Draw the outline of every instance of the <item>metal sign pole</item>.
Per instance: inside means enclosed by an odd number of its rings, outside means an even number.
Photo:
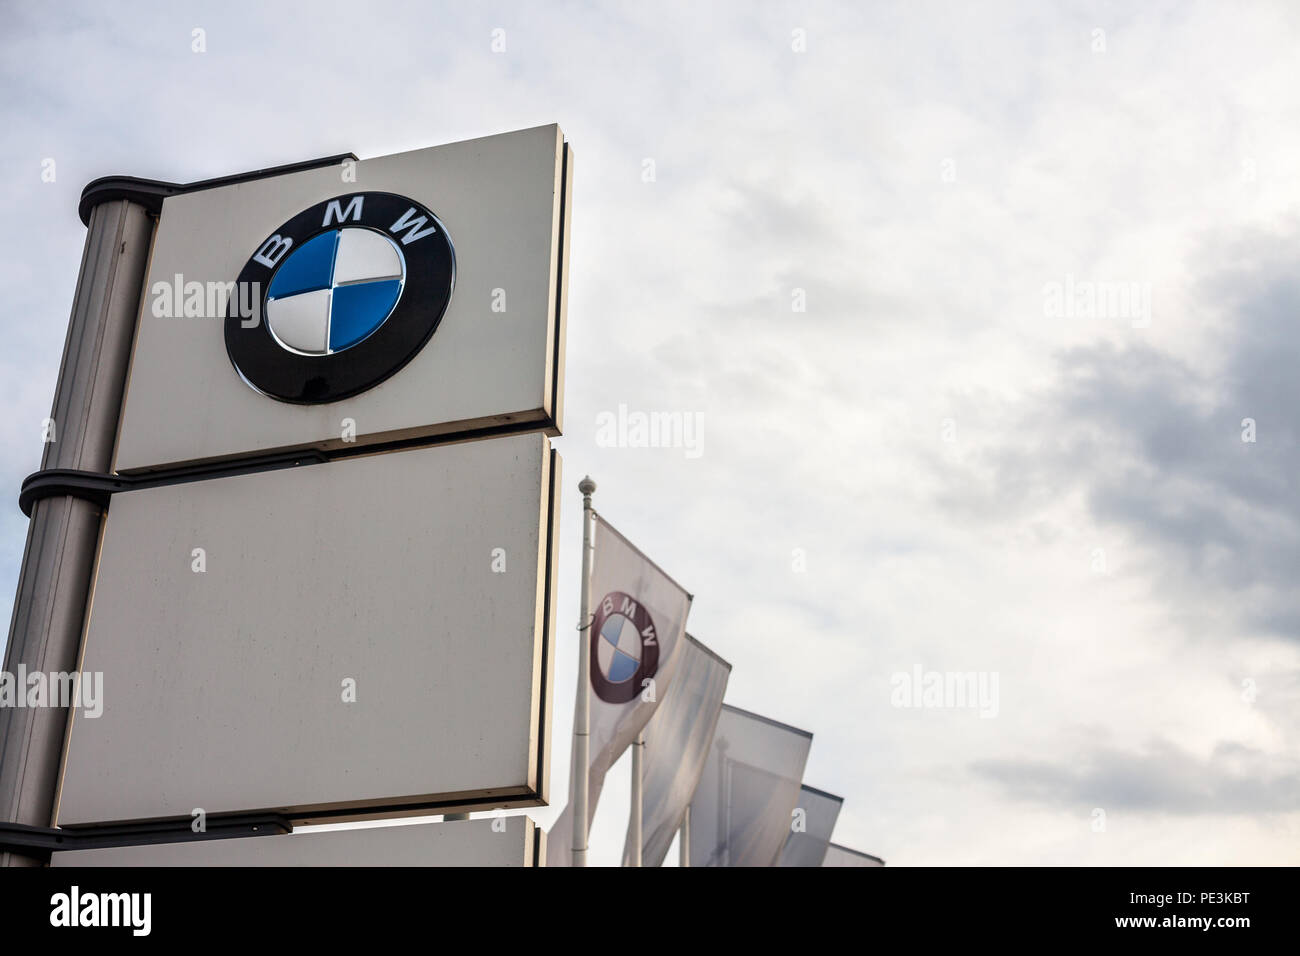
[[[74,469],[102,473],[110,471],[128,364],[155,222],[144,206],[124,199],[96,204],[91,215],[50,421],[45,424],[46,446],[41,469]],[[4,662],[5,672],[76,672],[103,510],[97,503],[69,496],[44,498],[33,505]],[[0,708],[0,821],[43,827],[52,825],[58,775],[69,710],[58,706]],[[42,859],[12,851],[0,853],[0,865],[41,865]]]
[[[577,695],[575,712],[573,760],[571,791],[573,795],[573,825],[572,864],[576,867],[586,867],[588,831],[589,736],[591,679],[590,674],[590,588],[593,560],[591,496],[596,489],[596,483],[588,476],[578,484],[583,497],[583,551],[581,569],[581,582]]]

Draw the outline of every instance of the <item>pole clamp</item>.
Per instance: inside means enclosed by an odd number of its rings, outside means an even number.
[[[83,190],[78,207],[78,214],[84,225],[89,225],[91,213],[97,204],[124,199],[140,205],[155,217],[160,214],[164,200],[170,196],[193,192],[324,167],[341,165],[345,161],[357,162],[355,154],[349,152],[331,156],[184,184],[125,176],[102,177],[89,183]]]
[[[293,827],[288,819],[278,814],[245,814],[208,820],[203,832],[194,832],[190,821],[182,820],[165,823],[112,825],[73,829],[34,826],[0,821],[0,852],[9,852],[42,860],[48,863],[53,852],[129,846],[149,845],[261,836],[284,835],[292,833]]]
[[[251,460],[191,466],[137,475],[114,475],[74,469],[55,468],[38,471],[26,477],[21,486],[18,504],[23,514],[30,518],[35,503],[43,498],[69,496],[92,502],[102,508],[107,508],[112,495],[122,492],[177,484],[206,479],[275,470],[306,464],[319,464],[329,460],[329,455],[318,449],[307,449],[299,452],[274,454]]]

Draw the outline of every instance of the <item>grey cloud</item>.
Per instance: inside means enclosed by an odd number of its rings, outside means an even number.
[[[1300,603],[1293,586],[1300,569],[1300,423],[1295,414],[1300,405],[1300,281],[1295,270],[1300,242],[1291,242],[1283,255],[1269,248],[1251,248],[1253,265],[1248,275],[1217,276],[1203,284],[1208,306],[1229,318],[1218,334],[1221,350],[1217,369],[1203,371],[1153,347],[1100,345],[1070,350],[1059,356],[1060,385],[1009,412],[1019,420],[1009,440],[984,451],[976,460],[976,477],[946,466],[942,502],[949,510],[971,519],[1029,512],[1079,490],[1098,523],[1127,530],[1138,544],[1152,550],[1154,578],[1176,598],[1192,602],[1207,595],[1232,597],[1250,628],[1300,639]],[[1242,442],[1242,420],[1255,419],[1256,442]]]
[[[1202,759],[1165,740],[1156,740],[1140,751],[1124,751],[1107,747],[1094,749],[1076,762],[1054,761],[990,760],[973,762],[968,769],[978,776],[1000,785],[1014,798],[1053,807],[1182,814],[1241,814],[1287,812],[1300,809],[1300,771],[1294,764],[1280,772],[1277,758],[1233,741],[1220,741],[1208,758]]]

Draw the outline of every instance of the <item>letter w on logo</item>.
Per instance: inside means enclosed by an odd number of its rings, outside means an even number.
[[[428,221],[428,217],[421,215],[416,216],[416,209],[412,206],[403,214],[399,220],[390,227],[390,232],[396,233],[404,228],[408,231],[400,238],[403,246],[436,232],[436,226],[431,225],[426,229],[420,230]]]

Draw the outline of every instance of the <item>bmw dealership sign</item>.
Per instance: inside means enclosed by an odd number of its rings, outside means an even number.
[[[134,473],[308,449],[347,451],[491,430],[534,428],[554,437],[562,428],[566,245],[572,157],[558,127],[547,126],[389,156],[315,168],[168,196],[162,204],[147,274],[115,454],[116,471]]]
[[[113,471],[130,483],[114,491],[103,523],[81,648],[84,666],[115,688],[97,719],[70,718],[54,817],[72,828],[267,812],[298,822],[540,805],[546,800],[560,462],[549,441],[561,432],[571,156],[559,127],[548,126],[373,159],[315,165],[167,191],[157,209],[113,454]],[[617,677],[643,650],[618,644]]]

